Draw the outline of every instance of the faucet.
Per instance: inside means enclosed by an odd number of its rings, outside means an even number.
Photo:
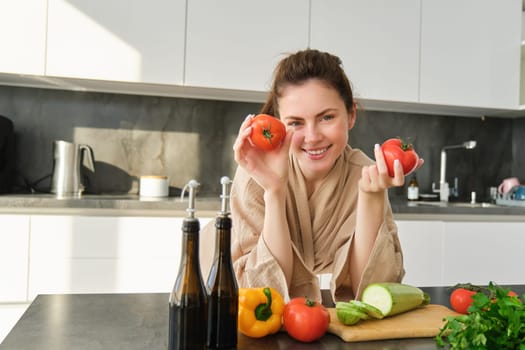
[[[450,194],[449,186],[446,180],[446,151],[452,149],[472,149],[476,147],[477,142],[473,140],[469,140],[471,141],[466,141],[461,144],[457,145],[448,146],[444,146],[441,151],[440,174],[439,188],[437,190],[435,187],[435,183],[432,183],[432,191],[435,193],[440,193],[440,201],[444,201],[447,202]],[[457,191],[457,188],[454,189]]]

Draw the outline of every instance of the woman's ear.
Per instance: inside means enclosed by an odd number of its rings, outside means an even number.
[[[352,107],[352,109],[348,114],[348,129],[350,130],[354,127],[357,115],[357,110],[355,102]]]

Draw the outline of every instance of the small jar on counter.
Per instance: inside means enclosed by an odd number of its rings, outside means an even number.
[[[415,201],[419,199],[419,187],[416,175],[414,174],[411,179],[408,185],[407,190],[407,199],[410,201]]]

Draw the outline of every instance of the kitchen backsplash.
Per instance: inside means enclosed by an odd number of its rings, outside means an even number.
[[[95,158],[95,173],[86,172],[87,193],[138,193],[138,178],[142,175],[168,175],[173,195],[192,177],[202,182],[200,196],[214,196],[219,194],[219,178],[224,175],[233,176],[236,164],[233,159],[232,148],[240,123],[248,113],[257,113],[262,104],[103,93],[80,92],[0,86],[0,114],[10,118],[15,126],[17,154],[16,192],[25,192],[31,187],[44,192],[48,191],[53,163],[52,144],[55,139],[90,145],[93,149]],[[504,177],[516,176],[525,182],[525,158],[521,150],[525,149],[525,119],[473,118],[368,111],[365,104],[358,113],[357,125],[350,133],[350,144],[373,157],[373,145],[394,136],[410,137],[425,164],[417,173],[421,193],[431,192],[431,183],[439,181],[440,151],[443,146],[459,144],[467,140],[475,140],[479,143],[474,150],[452,150],[447,152],[447,179],[452,183],[454,177],[458,177],[461,198],[468,198],[471,191],[476,191],[479,198],[485,198],[488,187],[498,185]],[[405,188],[390,190],[391,197],[405,197]]]

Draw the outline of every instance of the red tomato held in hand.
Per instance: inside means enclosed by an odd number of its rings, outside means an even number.
[[[450,303],[454,311],[463,314],[467,314],[468,307],[472,305],[473,301],[472,296],[476,294],[476,292],[463,288],[456,288],[451,294],[450,299]]]
[[[416,167],[418,163],[419,157],[411,144],[405,143],[402,139],[398,138],[387,139],[381,146],[381,149],[383,153],[386,163],[388,170],[389,176],[394,177],[394,160],[398,159],[403,168],[403,172],[405,175],[411,171]]]
[[[280,145],[286,134],[286,127],[280,120],[270,115],[264,114],[259,114],[254,117],[251,124],[252,130],[250,137],[254,145],[263,150],[270,151],[276,148]]]
[[[283,315],[284,326],[289,335],[297,340],[304,342],[311,342],[319,339],[324,335],[330,322],[330,315],[327,309],[321,304],[317,302],[311,301],[304,297],[292,298],[287,304],[286,304]]]

